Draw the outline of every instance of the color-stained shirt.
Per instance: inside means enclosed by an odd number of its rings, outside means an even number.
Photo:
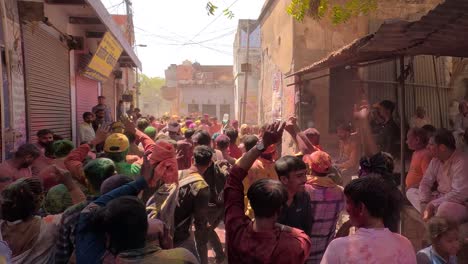
[[[420,199],[422,203],[431,203],[437,207],[445,201],[463,204],[468,201],[468,181],[465,158],[467,158],[461,153],[455,151],[447,161],[443,162],[436,158],[432,159],[421,182],[419,187],[420,195]],[[430,191],[437,181],[437,190],[435,194]],[[435,195],[436,199],[432,200]]]
[[[177,157],[178,169],[180,170],[184,170],[190,168],[193,155],[193,150],[194,148],[192,140],[184,139],[182,140],[177,141]]]
[[[150,264],[154,263],[175,264],[197,264],[199,263],[197,259],[191,252],[184,248],[176,248],[168,250],[163,250],[157,246],[151,245],[147,245],[145,248],[126,251],[119,254],[115,257],[110,254],[106,254],[102,263],[105,264]]]
[[[91,141],[95,138],[95,132],[93,128],[92,124],[91,124],[84,122],[80,124],[79,129],[79,142],[82,143],[87,143]]]
[[[225,211],[226,241],[229,263],[304,263],[305,259],[309,255],[311,244],[309,237],[301,230],[280,225],[270,232],[258,232],[253,230],[253,222],[244,213],[244,193],[242,181],[247,175],[247,172],[241,168],[234,166],[231,170],[225,187],[224,194],[226,213]]]
[[[339,143],[339,158],[337,161],[337,166],[342,170],[348,170],[356,173],[359,166],[359,158],[360,154],[359,151],[359,147],[355,138],[354,137],[349,140],[345,142],[340,140]]]
[[[408,173],[406,177],[406,184],[407,188],[413,188],[418,187],[430,163],[432,158],[430,152],[426,149],[421,149],[423,150],[418,150],[413,153]]]
[[[75,228],[78,222],[79,216],[81,212],[95,197],[88,197],[86,201],[75,205],[69,208],[62,214],[62,218],[60,224],[58,237],[56,242],[55,255],[55,263],[58,264],[62,263],[64,264],[69,263],[71,257],[74,251],[75,247]]]
[[[279,180],[274,166],[275,162],[264,159],[260,157],[254,163],[250,169],[249,169],[247,177],[245,177],[243,181],[244,191],[245,196],[244,200],[246,208],[246,215],[253,219],[254,215],[253,216],[253,211],[247,198],[247,192],[250,187],[254,182],[258,180],[268,178],[266,179]]]
[[[235,144],[230,144],[229,146],[230,156],[236,159],[238,159],[242,156],[242,152],[239,147]]]
[[[457,264],[457,257],[455,256],[450,256],[448,262],[435,251],[432,246],[427,247],[421,250],[416,254],[417,262],[419,264]]]
[[[412,245],[408,239],[396,233],[393,233],[386,228],[378,229],[371,229],[359,228],[356,233],[347,237],[337,238],[330,243],[322,259],[321,264],[342,264],[383,263],[393,263],[416,264],[416,256]]]
[[[336,226],[340,214],[344,207],[344,195],[342,187],[338,186],[333,180],[327,177],[317,177],[308,181],[305,187],[305,191],[309,194],[312,213],[312,218],[311,222],[312,226],[311,233],[311,238],[312,244],[310,256],[307,260],[308,264],[320,263],[324,253],[328,245],[335,236]]]

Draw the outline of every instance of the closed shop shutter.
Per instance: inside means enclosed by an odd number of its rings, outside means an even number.
[[[24,50],[25,66],[25,76],[27,96],[27,103],[29,130],[29,140],[34,142],[36,138],[36,132],[41,129],[51,129],[57,134],[67,139],[71,139],[71,102],[69,69],[70,69],[68,48],[57,37],[46,31],[42,23],[33,25],[29,23],[23,25]]]
[[[110,108],[112,120],[115,120],[115,109],[116,109],[115,105],[116,98],[116,94],[115,90],[116,90],[114,83],[114,78],[112,74],[107,80],[107,81],[102,84],[102,95],[106,97],[106,105]]]
[[[78,124],[82,123],[82,116],[84,112],[91,112],[93,107],[97,104],[98,90],[98,82],[94,80],[87,78],[77,74],[76,79],[76,98],[77,118]]]

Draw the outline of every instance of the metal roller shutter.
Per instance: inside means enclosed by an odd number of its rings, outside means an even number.
[[[41,129],[51,129],[54,133],[67,139],[71,139],[71,106],[69,50],[66,45],[59,40],[59,38],[46,31],[43,24],[34,24],[28,23],[23,25],[23,29],[25,68],[25,75],[27,98],[29,140],[33,142],[36,138],[36,132]]]
[[[76,93],[77,121],[79,125],[83,120],[82,116],[84,112],[91,112],[93,107],[97,104],[98,90],[98,82],[82,76],[77,74],[76,79]]]

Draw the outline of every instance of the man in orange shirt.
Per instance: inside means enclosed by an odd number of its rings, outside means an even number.
[[[218,121],[217,117],[211,117],[210,119],[211,125],[209,130],[210,134],[210,135],[214,135],[216,133],[220,133],[221,131],[222,125],[218,123]]]
[[[409,149],[414,151],[412,157],[408,173],[406,177],[406,194],[408,199],[411,200],[412,198],[419,199],[417,192],[420,183],[428,167],[432,157],[429,151],[426,147],[429,140],[429,136],[426,130],[419,128],[413,128],[408,131],[406,144],[407,143]]]

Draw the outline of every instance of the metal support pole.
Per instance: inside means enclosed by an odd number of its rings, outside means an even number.
[[[400,56],[400,74],[399,83],[400,81],[398,92],[398,101],[400,116],[400,138],[401,170],[401,188],[404,193],[406,189],[405,182],[406,174],[405,161],[405,149],[406,143],[405,145],[406,131],[405,127],[406,125],[406,106],[405,101],[406,103],[405,86],[405,78],[406,80],[404,65],[404,56]]]
[[[400,164],[401,169],[400,172],[400,184],[402,193],[405,193],[406,189],[405,182],[406,177],[405,160],[405,141],[406,135],[405,124],[406,126],[405,118],[406,108],[405,101],[406,103],[405,86],[405,80],[406,78],[405,73],[404,56],[400,56],[400,73],[398,95],[398,101],[400,116],[400,153],[401,157]],[[404,216],[401,212],[399,230],[401,234],[404,224]]]
[[[250,67],[247,67],[250,65],[249,61],[250,41],[250,20],[248,20],[247,23],[247,43],[246,58],[247,68],[244,74],[244,85],[243,108],[242,123],[245,123],[246,119],[247,111],[247,93],[248,81],[248,77],[250,69]]]
[[[432,56],[433,62],[434,75],[435,79],[435,83],[436,87],[435,87],[437,94],[439,111],[440,123],[440,127],[443,128],[444,128],[443,118],[442,113],[441,98],[439,86],[437,70],[436,64],[436,60],[435,56]]]

